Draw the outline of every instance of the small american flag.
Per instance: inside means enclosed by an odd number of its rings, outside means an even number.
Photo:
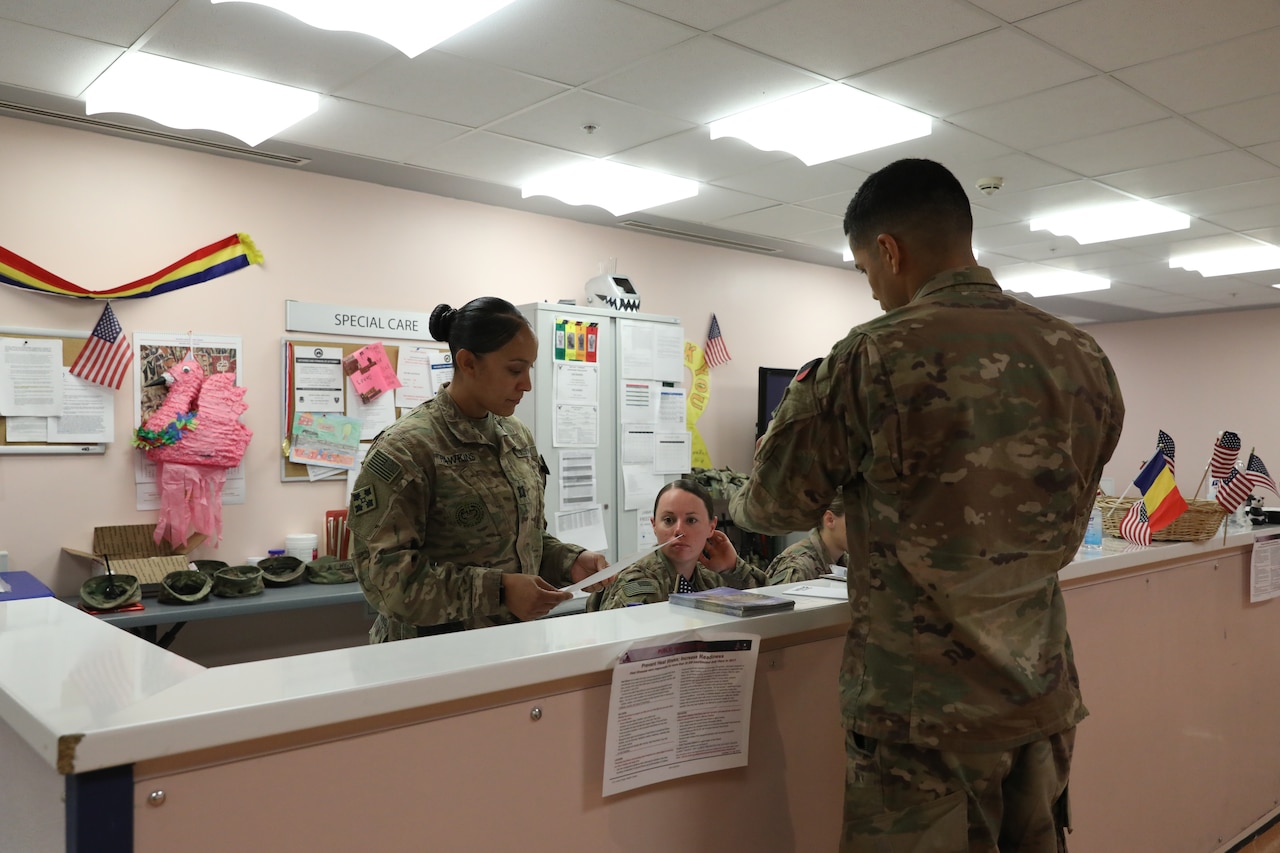
[[[713,368],[731,360],[731,356],[725,344],[716,316],[713,313],[707,337],[705,347],[705,359],[709,367]]]
[[[1175,473],[1174,459],[1175,453],[1175,444],[1173,439],[1164,430],[1159,430],[1157,444],[1159,449],[1164,455],[1171,475]]]
[[[1248,477],[1233,467],[1229,471],[1225,477],[1221,477],[1215,495],[1215,499],[1227,513],[1234,513],[1252,492],[1253,484]]]
[[[1119,528],[1120,535],[1126,541],[1140,545],[1151,545],[1152,535],[1145,504],[1142,499],[1138,499],[1130,507],[1121,521]]]
[[[1241,441],[1239,435],[1230,431],[1223,431],[1214,446],[1210,464],[1210,474],[1214,479],[1226,480],[1234,468],[1241,446]]]
[[[108,301],[85,346],[69,368],[72,374],[87,381],[119,390],[133,358],[133,351]]]
[[[1261,459],[1251,452],[1244,474],[1253,487],[1264,487],[1275,493],[1280,494],[1275,483]]]

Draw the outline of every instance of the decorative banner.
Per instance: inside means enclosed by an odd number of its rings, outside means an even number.
[[[253,264],[263,264],[263,257],[247,234],[235,234],[196,251],[167,267],[145,278],[104,291],[90,291],[67,281],[0,246],[0,282],[20,288],[53,295],[87,299],[123,299],[144,298],[173,291],[213,279]]]
[[[697,468],[713,468],[708,449],[696,426],[697,421],[703,413],[709,400],[710,386],[710,367],[706,362],[704,352],[695,342],[685,341],[685,349],[684,366],[689,369],[692,375],[692,382],[687,398],[686,408],[687,414],[687,427],[692,435],[691,466]]]

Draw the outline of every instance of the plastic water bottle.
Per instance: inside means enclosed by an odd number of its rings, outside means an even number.
[[[1085,548],[1093,550],[1102,548],[1103,531],[1101,511],[1095,507],[1091,511],[1083,543]]]

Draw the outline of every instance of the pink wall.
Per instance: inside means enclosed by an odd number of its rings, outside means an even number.
[[[286,533],[320,532],[324,510],[345,506],[344,486],[337,482],[283,484],[279,481],[280,411],[280,348],[286,299],[427,311],[441,300],[458,305],[478,295],[495,294],[517,303],[581,297],[583,285],[608,257],[639,286],[645,312],[681,316],[688,339],[703,342],[710,313],[715,310],[734,359],[712,373],[712,399],[699,425],[716,465],[748,466],[754,437],[757,365],[798,366],[826,349],[851,326],[879,312],[858,275],[848,272],[557,219],[19,120],[0,118],[0,245],[75,283],[100,290],[145,276],[203,245],[238,231],[250,233],[265,255],[267,264],[162,297],[114,304],[126,332],[234,334],[244,338],[247,413],[243,420],[256,433],[246,456],[248,503],[224,508],[224,540],[218,550],[203,546],[196,554],[234,561],[281,544]],[[153,522],[156,513],[135,511],[132,466],[133,395],[129,385],[116,395],[116,443],[96,458],[0,456],[0,550],[10,551],[11,568],[31,571],[61,594],[73,594],[86,575],[83,564],[59,554],[61,545],[88,548],[94,526]],[[96,304],[0,287],[0,325],[89,330],[101,309]]]

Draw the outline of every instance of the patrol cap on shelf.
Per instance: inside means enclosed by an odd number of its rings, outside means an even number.
[[[304,573],[305,565],[302,560],[293,556],[286,555],[264,558],[257,563],[263,574],[263,580],[267,585],[276,586],[285,586],[299,581]]]
[[[261,594],[263,590],[262,570],[255,566],[242,565],[224,568],[217,571],[214,576],[212,592],[215,596],[224,597],[245,597]]]
[[[79,593],[80,598],[86,608],[101,611],[116,609],[140,602],[141,598],[141,588],[138,578],[132,575],[109,574],[91,577],[82,584]]]
[[[182,570],[168,573],[163,579],[158,594],[158,602],[173,604],[191,604],[203,601],[209,596],[213,585],[213,576],[199,570]]]
[[[226,568],[230,565],[225,561],[210,559],[197,559],[190,561],[190,564],[195,566],[197,570],[207,575],[211,578],[220,569]]]
[[[337,584],[355,582],[357,579],[353,560],[340,560],[331,555],[326,555],[305,563],[307,579],[313,583]]]

